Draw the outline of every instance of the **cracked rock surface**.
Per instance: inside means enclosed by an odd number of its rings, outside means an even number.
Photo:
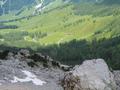
[[[74,67],[73,68],[66,65],[64,65],[54,60],[48,56],[45,56],[40,53],[30,54],[30,52],[26,50],[21,50],[18,52],[11,52],[7,51],[0,53],[0,90],[120,90],[120,71],[115,71],[111,72],[103,59],[99,59],[87,60],[82,63],[82,65],[77,65]]]

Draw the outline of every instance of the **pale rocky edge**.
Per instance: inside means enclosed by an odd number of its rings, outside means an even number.
[[[116,83],[114,74],[111,72],[110,71],[107,65],[103,59],[97,59],[93,60],[88,60],[84,61],[82,65],[79,65],[74,67],[73,70],[72,70],[68,72],[67,73],[63,79],[62,83],[64,88],[64,90],[120,90],[120,88],[117,88],[117,87]],[[117,79],[118,81],[117,83],[119,83],[119,81],[117,78],[117,74],[116,77],[116,81]],[[113,72],[116,73],[118,72]]]
[[[40,53],[30,54],[31,53],[27,50],[21,49],[23,50],[21,50],[17,52],[4,51],[0,52],[0,59],[1,57],[0,64],[0,84],[2,84],[0,87],[1,90],[1,86],[5,84],[6,85],[10,85],[11,82],[14,78],[14,76],[21,78],[24,78],[25,76],[22,72],[21,70],[25,70],[29,71],[33,73],[41,80],[46,82],[47,83],[41,86],[33,86],[34,88],[28,89],[29,90],[71,90],[120,90],[120,71],[110,71],[107,65],[103,59],[99,59],[89,60],[84,61],[82,65],[77,65],[74,67],[73,68],[66,65],[64,65],[54,60],[48,56],[45,56]],[[8,89],[6,90],[10,90],[12,89]],[[17,90],[19,89],[15,89],[13,90]],[[22,89],[20,90],[24,90],[26,89]],[[29,82],[30,84],[32,83],[30,82]],[[5,90],[4,88],[3,90]],[[36,87],[36,89],[35,88]]]

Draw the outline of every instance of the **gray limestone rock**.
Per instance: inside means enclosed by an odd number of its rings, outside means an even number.
[[[116,90],[116,84],[114,78],[114,76],[110,71],[107,65],[104,60],[100,59],[96,59],[98,60],[90,60],[84,61],[82,65],[78,66],[75,66],[72,71],[68,72],[67,75],[66,74],[63,80],[62,81],[62,85],[63,83],[64,90]]]

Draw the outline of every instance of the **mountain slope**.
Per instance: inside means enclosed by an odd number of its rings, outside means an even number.
[[[13,35],[16,33],[24,33],[26,34],[20,37],[22,38],[18,38],[20,42],[21,41],[22,41],[41,44],[52,44],[56,43],[69,41],[73,39],[78,39],[76,40],[85,39],[91,39],[96,37],[99,38],[109,38],[117,35],[118,34],[119,36],[119,29],[118,31],[119,25],[116,23],[120,23],[119,19],[120,8],[119,10],[118,6],[111,6],[113,7],[107,6],[102,6],[104,5],[99,6],[92,4],[91,5],[87,4],[82,4],[76,5],[68,4],[66,5],[57,7],[57,8],[52,9],[48,10],[42,14],[38,16],[31,18],[29,18],[26,20],[19,21],[19,20],[15,22],[6,23],[6,25],[10,25],[14,24],[18,26],[19,27],[17,31],[15,30],[12,31],[8,30],[1,30],[1,32],[7,32],[9,31],[9,34],[4,34],[2,35],[5,39],[6,42],[17,42],[13,40],[16,39],[17,39],[18,36]],[[11,35],[13,36],[15,37],[11,37]],[[108,9],[111,8],[111,10]]]
[[[45,5],[46,7],[40,14],[33,17],[28,17],[24,19],[17,20],[12,22],[0,23],[0,26],[5,26],[10,27],[17,26],[17,28],[5,28],[0,30],[0,43],[1,47],[4,46],[10,47],[25,48],[29,48],[36,51],[40,51],[51,56],[55,59],[67,64],[74,65],[78,63],[82,63],[83,60],[87,59],[100,58],[104,58],[111,67],[115,69],[120,69],[119,55],[120,47],[120,42],[119,44],[120,36],[120,29],[119,31],[120,25],[119,27],[120,22],[119,17],[120,19],[120,8],[118,4],[114,4],[110,5],[106,4],[86,3],[85,2],[77,3],[66,3],[62,0],[58,2],[57,0],[56,1],[52,1],[52,3]],[[25,10],[27,12],[19,14],[24,16],[29,10]],[[7,17],[1,16],[2,19]]]

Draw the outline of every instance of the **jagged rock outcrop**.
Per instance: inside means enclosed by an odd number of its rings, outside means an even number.
[[[65,90],[116,90],[116,85],[113,74],[110,72],[108,67],[104,60],[100,59],[96,59],[98,60],[92,60],[84,61],[82,65],[78,66],[75,66],[72,71],[68,72],[65,76],[62,81],[62,85],[64,89]]]
[[[16,59],[14,60],[0,60],[0,90],[62,90],[62,88],[58,83],[60,76],[61,78],[63,74],[64,76],[64,72],[61,70],[60,69],[39,67],[37,68],[32,67],[32,68],[25,62],[27,61],[21,61]],[[24,74],[27,73],[28,75]],[[40,85],[41,84],[43,85]],[[28,88],[25,88],[26,87]]]
[[[0,54],[0,59],[5,60],[16,60],[17,59],[18,60],[27,62],[28,65],[32,67],[37,67],[35,66],[39,67],[43,66],[41,67],[52,68],[58,68],[65,71],[68,71],[72,68],[70,66],[64,65],[59,62],[54,60],[50,57],[46,55],[40,54],[42,53],[36,53],[32,54],[28,51],[30,50],[22,49],[17,52],[5,51],[1,51]]]
[[[28,50],[22,49],[21,50],[17,52],[5,51],[1,51],[0,54],[0,84],[4,85],[7,84],[11,83],[13,80],[14,82],[16,81],[13,79],[18,78],[15,80],[20,81],[18,80],[24,80],[26,77],[23,72],[24,71],[26,71],[34,74],[37,78],[46,82],[46,84],[37,88],[36,90],[64,90],[62,89],[67,90],[120,90],[120,72],[118,71],[110,72],[110,71],[107,65],[104,60],[100,59],[92,60],[88,60],[84,61],[82,65],[78,65],[72,68],[72,67],[65,65],[64,65],[57,61],[55,61],[50,57],[46,55],[40,54],[42,53],[37,53],[31,54]],[[59,85],[59,81],[61,82]],[[31,78],[28,79],[31,80]],[[2,89],[5,90],[7,89]],[[33,90],[35,89],[30,89]]]
[[[30,57],[30,59],[34,60],[32,62],[34,61],[34,63],[39,63],[43,65],[44,67],[51,68],[49,67],[59,68],[65,71],[68,71],[72,68],[70,66],[64,65],[59,62],[54,60],[50,57],[45,55],[43,55],[40,53],[34,53],[36,54],[32,54]]]
[[[47,56],[42,55],[42,54],[37,57],[31,58],[35,55],[33,54],[29,54],[31,53],[27,50],[23,50],[23,49],[17,52],[3,51],[1,51],[1,55],[4,55],[4,57],[0,57],[1,58],[0,61],[0,90],[59,90],[63,90],[59,83],[59,78],[64,76],[64,71],[60,68],[59,67],[57,68],[54,66],[49,67],[42,66],[46,63],[48,66],[50,65],[45,62],[50,62],[51,64],[53,60],[51,59],[50,61],[50,57],[44,58]],[[32,67],[30,64],[30,62],[33,65]],[[35,60],[37,60],[38,59],[37,63]],[[54,62],[58,63],[55,61],[54,61]],[[44,62],[42,61],[45,60]],[[18,85],[19,87],[17,87]],[[20,87],[20,89],[18,88]],[[25,88],[26,87],[28,88]]]

